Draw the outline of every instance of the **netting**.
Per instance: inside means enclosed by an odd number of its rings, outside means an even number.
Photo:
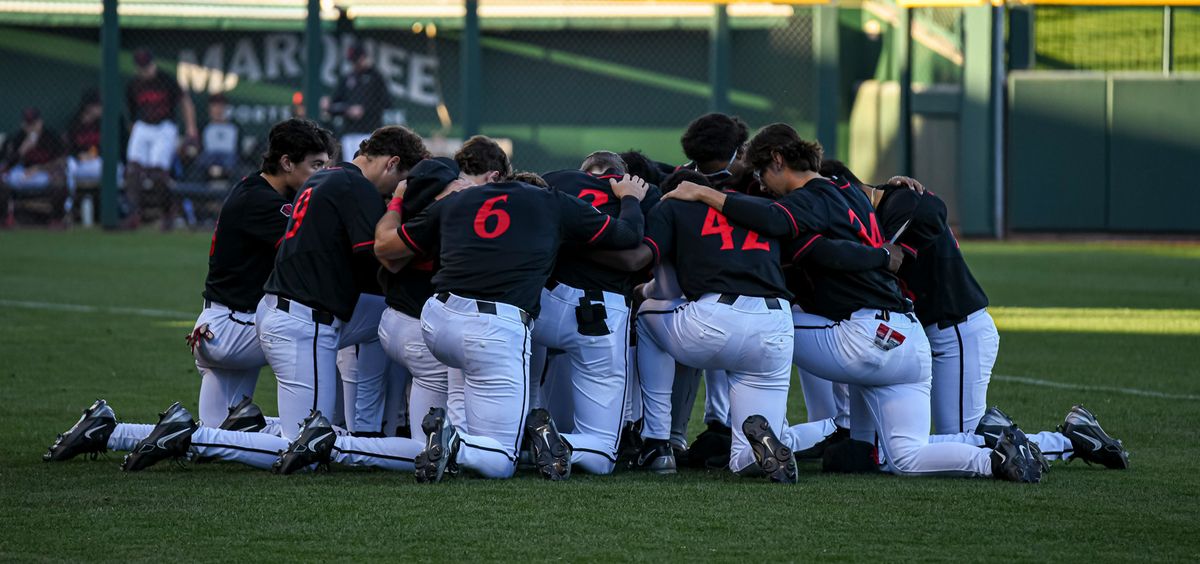
[[[1164,8],[1157,7],[1037,6],[1035,10],[1036,65],[1038,69],[1057,70],[1129,71],[1161,71],[1163,67]],[[1172,71],[1200,71],[1200,8],[1174,8]]]

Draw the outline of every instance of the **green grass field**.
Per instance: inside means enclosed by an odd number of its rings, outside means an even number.
[[[1132,470],[1122,472],[1059,462],[1041,485],[1025,486],[988,480],[829,476],[803,464],[800,485],[784,487],[716,472],[687,472],[671,477],[622,474],[606,477],[574,476],[568,483],[550,484],[527,474],[505,482],[462,479],[432,487],[416,485],[408,474],[339,468],[329,475],[280,476],[232,465],[212,464],[181,469],[169,463],[129,476],[118,470],[119,456],[50,465],[39,460],[46,447],[95,397],[107,398],[125,422],[150,422],[173,400],[194,408],[199,382],[182,338],[199,308],[208,234],[0,233],[0,514],[0,560],[76,560],[312,561],[323,560],[832,560],[887,561],[1106,560],[1190,560],[1200,559],[1200,476],[1196,470],[1200,402],[1200,246],[976,243],[963,247],[991,298],[1002,335],[1002,349],[990,397],[1030,432],[1055,426],[1073,402],[1084,402],[1132,452]],[[262,378],[258,397],[266,411],[274,411],[273,380]],[[95,306],[77,312],[60,304]]]

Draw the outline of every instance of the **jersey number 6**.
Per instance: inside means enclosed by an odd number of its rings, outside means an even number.
[[[300,194],[296,201],[292,217],[292,225],[286,234],[284,238],[289,239],[296,235],[305,217],[311,194],[313,188],[308,188]]]
[[[734,249],[733,236],[734,227],[730,226],[725,217],[714,209],[709,207],[701,232],[701,236],[720,235],[722,242],[721,250],[730,250]],[[748,231],[747,236],[740,250],[759,250],[770,251],[769,243],[760,241],[757,234],[753,231]]]
[[[506,212],[502,210],[493,208],[500,202],[506,202],[508,198],[508,194],[487,199],[477,212],[474,222],[474,231],[480,237],[486,239],[494,239],[507,231],[511,223],[510,215]],[[487,226],[488,218],[495,217],[496,221],[493,229],[489,230]]]

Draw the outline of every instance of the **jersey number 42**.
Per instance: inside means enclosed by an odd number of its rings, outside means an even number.
[[[701,236],[720,235],[722,243],[721,250],[734,250],[733,234],[734,229],[723,215],[710,207],[701,230]],[[747,235],[741,247],[742,251],[753,250],[759,250],[770,251],[770,243],[760,241],[756,232],[747,230]]]

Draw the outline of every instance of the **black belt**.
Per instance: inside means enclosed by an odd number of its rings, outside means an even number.
[[[737,300],[741,296],[736,294],[721,294],[717,302],[726,305],[733,305]],[[768,309],[777,310],[783,309],[778,298],[760,298],[764,300]]]
[[[937,326],[940,330],[944,330],[959,324],[966,322],[968,317],[965,316],[958,319],[942,321],[938,322]]]
[[[590,301],[600,303],[605,303],[604,296],[605,290],[591,289],[580,289],[584,294],[585,298]],[[549,280],[545,286],[547,290],[552,291],[560,285],[560,283],[554,280]],[[632,303],[632,298],[627,295],[623,296],[626,306],[630,306]],[[620,293],[614,291],[613,294],[621,295]]]
[[[248,310],[243,310],[237,309],[221,304],[219,304],[234,312],[248,314],[252,314],[256,313],[254,309]],[[204,309],[209,309],[216,303],[206,298],[204,301]]]
[[[300,303],[311,310],[312,321],[321,324],[332,326],[337,318],[330,312],[311,307]],[[281,296],[277,296],[277,309],[286,312],[290,312],[290,308],[293,301],[287,298]]]
[[[476,304],[477,311],[483,314],[498,315],[496,303],[488,301],[468,298],[463,298],[473,300]],[[515,308],[519,311],[521,322],[527,327],[531,325],[532,319],[529,314],[520,308]],[[446,303],[450,296],[450,292],[443,292],[435,295],[436,299],[442,303]]]
[[[890,321],[890,317],[893,313],[907,317],[912,323],[920,323],[913,314],[909,312],[895,312],[887,310],[879,310],[875,317],[877,320]]]

